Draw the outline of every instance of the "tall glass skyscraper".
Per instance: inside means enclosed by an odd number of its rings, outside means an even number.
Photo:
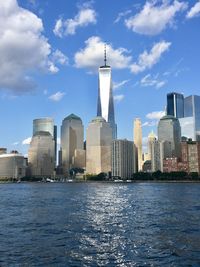
[[[43,118],[35,119],[33,121],[33,136],[34,136],[39,132],[46,132],[50,133],[54,140],[55,148],[55,164],[56,166],[57,154],[57,127],[58,126],[54,125],[54,120],[55,119],[46,117],[47,118]]]
[[[97,116],[103,117],[106,121],[107,122],[109,122],[112,129],[112,133],[113,139],[117,139],[117,127],[115,123],[114,106],[113,96],[112,89],[112,84],[111,67],[107,65],[106,52],[106,48],[105,51],[105,56],[104,60],[105,64],[99,68],[99,80],[98,97],[97,112]]]
[[[196,140],[200,141],[200,96],[194,95],[193,95],[186,97],[184,100],[184,117],[193,117],[194,123],[194,128]]]
[[[178,93],[173,92],[168,94],[167,95],[167,115],[169,115],[173,116],[177,118],[183,118],[184,116],[184,97],[183,95]]]

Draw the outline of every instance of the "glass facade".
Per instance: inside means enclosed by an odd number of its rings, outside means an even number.
[[[200,96],[194,95],[193,95],[186,97],[184,100],[184,113],[185,117],[193,117],[194,122],[194,126],[195,136],[197,138],[192,140],[200,140]]]
[[[112,129],[112,133],[113,139],[116,139],[117,135],[117,128],[115,123],[114,106],[112,90],[112,86],[111,67],[106,65],[99,68],[99,86],[98,97],[97,112],[97,116],[103,117],[106,121],[107,122],[109,122]]]
[[[180,150],[181,134],[181,130],[179,120],[172,116],[164,116],[164,117],[160,119],[158,126],[158,141],[162,142],[163,141],[167,141],[171,143],[172,155],[172,156],[179,157],[180,155]]]
[[[169,115],[173,116],[177,118],[183,118],[184,116],[184,96],[182,94],[176,93],[172,92],[174,93],[171,93],[167,94],[167,115]]]

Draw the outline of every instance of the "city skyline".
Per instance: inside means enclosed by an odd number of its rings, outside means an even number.
[[[152,129],[156,132],[157,121],[163,114],[166,104],[166,93],[174,91],[188,96],[194,94],[198,95],[200,80],[198,73],[198,64],[200,57],[199,49],[200,39],[197,32],[200,22],[198,15],[198,1],[139,1],[135,2],[128,0],[112,5],[112,9],[105,10],[106,1],[96,2],[79,1],[75,3],[66,3],[60,0],[58,5],[49,1],[44,2],[23,0],[16,1],[10,0],[0,4],[0,10],[6,10],[6,12],[0,12],[0,19],[2,26],[0,34],[1,41],[0,52],[2,68],[0,74],[0,109],[2,115],[0,121],[3,126],[1,130],[1,147],[7,147],[8,151],[15,149],[27,155],[28,145],[21,145],[29,142],[32,134],[32,122],[34,118],[53,117],[59,130],[62,121],[67,115],[74,113],[82,118],[85,132],[90,120],[95,117],[96,112],[98,89],[98,67],[103,64],[104,44],[107,43],[108,63],[112,68],[113,77],[116,120],[118,127],[118,138],[126,138],[133,141],[132,128],[134,118],[140,117],[143,125],[143,136],[144,140]],[[157,27],[151,23],[154,14],[158,15]],[[143,19],[149,10],[148,25]],[[12,61],[8,55],[8,49],[11,53]],[[34,36],[35,44],[31,41]]]

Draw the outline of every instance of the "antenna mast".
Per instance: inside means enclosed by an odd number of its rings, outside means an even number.
[[[104,45],[104,63],[106,67],[107,65],[107,61],[106,48],[106,42]]]

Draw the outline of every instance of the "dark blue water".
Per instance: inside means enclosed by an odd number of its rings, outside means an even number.
[[[161,184],[157,183],[125,184],[93,183],[78,183],[56,184],[31,183],[27,184],[0,184],[0,266],[124,266],[200,266],[200,184],[191,184],[169,183]]]

